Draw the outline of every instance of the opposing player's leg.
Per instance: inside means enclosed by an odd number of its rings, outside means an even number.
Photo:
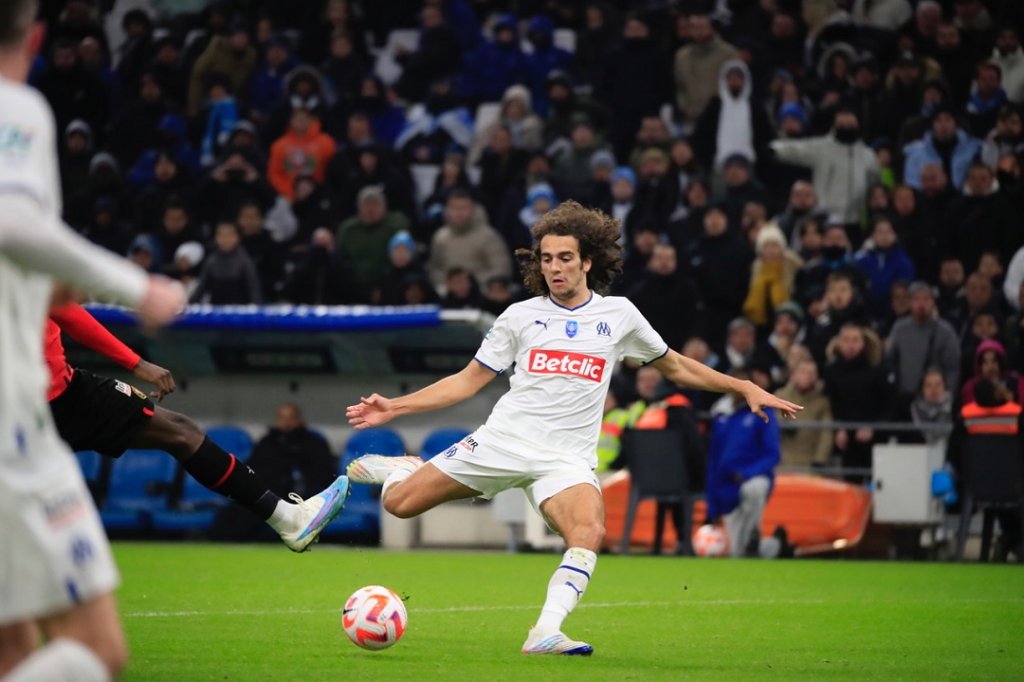
[[[572,640],[561,631],[563,622],[582,597],[588,585],[596,565],[597,555],[605,536],[603,499],[595,478],[566,487],[541,502],[540,509],[550,525],[564,538],[568,548],[549,582],[545,602],[536,624],[531,630],[522,648],[522,653],[537,654],[590,655],[594,648],[585,642]],[[535,499],[543,494],[542,489],[529,491]]]
[[[37,625],[32,621],[23,621],[0,626],[0,679],[18,664],[29,657],[41,643]]]
[[[348,479],[343,476],[337,478],[328,488],[305,501],[293,494],[293,502],[283,500],[275,494],[252,468],[218,446],[190,419],[184,415],[156,406],[152,416],[131,435],[127,447],[160,449],[168,452],[180,462],[186,471],[204,486],[238,502],[262,518],[277,531],[287,546],[297,552],[304,551],[318,537],[320,532],[342,509],[349,493]]]

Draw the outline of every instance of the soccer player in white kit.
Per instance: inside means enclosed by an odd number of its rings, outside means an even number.
[[[5,682],[82,680],[111,680],[125,663],[127,653],[112,593],[119,579],[104,533],[75,459],[56,433],[45,398],[50,375],[43,359],[43,332],[55,278],[87,293],[138,308],[146,324],[168,323],[182,308],[186,300],[180,286],[163,278],[151,278],[139,269],[82,239],[60,222],[60,192],[53,116],[43,97],[24,84],[32,59],[42,39],[41,27],[34,26],[36,0],[3,0],[0,4],[0,676]],[[40,629],[47,642],[39,648]]]
[[[542,217],[533,229],[534,249],[522,250],[524,283],[537,297],[511,305],[494,323],[468,367],[415,393],[391,399],[375,394],[346,409],[349,422],[358,430],[378,426],[400,415],[443,408],[469,398],[500,373],[515,365],[508,392],[498,401],[483,427],[423,465],[419,458],[366,455],[351,464],[347,473],[353,482],[384,484],[383,505],[387,511],[401,518],[416,516],[446,501],[477,496],[488,498],[508,488],[522,487],[533,505],[569,546],[549,583],[546,601],[521,650],[528,654],[590,655],[594,647],[562,634],[562,623],[581,598],[592,576],[605,531],[603,498],[594,470],[603,405],[615,363],[625,356],[651,365],[679,386],[742,394],[754,413],[766,418],[763,409],[775,408],[791,419],[801,407],[775,397],[751,383],[723,375],[670,349],[629,300],[596,293],[607,288],[622,263],[617,220],[569,201]]]

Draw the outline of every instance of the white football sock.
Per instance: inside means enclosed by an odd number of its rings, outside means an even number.
[[[571,547],[564,555],[561,563],[554,573],[549,583],[546,600],[536,626],[545,632],[560,630],[565,619],[578,603],[587,587],[596,565],[597,555],[592,551],[578,547]]]
[[[298,512],[299,506],[283,499],[278,501],[272,514],[265,522],[279,533],[286,532],[294,530],[299,521]]]
[[[382,487],[382,497],[387,491],[389,487],[409,477],[414,471],[406,468],[399,468],[391,472],[385,480]]]
[[[111,680],[110,673],[104,664],[90,649],[79,642],[68,638],[58,638],[36,651],[15,668],[4,678],[4,682],[105,682]]]

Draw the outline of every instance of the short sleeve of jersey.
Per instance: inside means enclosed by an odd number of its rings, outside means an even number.
[[[668,346],[657,331],[650,324],[639,311],[632,302],[623,299],[624,310],[623,314],[630,326],[629,330],[622,338],[622,355],[646,364],[658,359],[668,353]]]
[[[41,95],[27,87],[7,82],[0,82],[0,198],[5,194],[18,193],[26,195],[37,201],[46,210],[59,212],[60,208],[55,203],[60,187],[52,184],[59,181],[55,166],[56,146],[53,115]]]
[[[475,356],[476,361],[493,370],[500,373],[511,366],[515,360],[519,345],[518,340],[513,333],[508,309],[496,319],[496,320],[485,336]]]

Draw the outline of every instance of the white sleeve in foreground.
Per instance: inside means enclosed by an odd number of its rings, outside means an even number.
[[[28,195],[18,192],[0,193],[0,252],[21,266],[50,276],[96,298],[135,307],[143,300],[147,287],[147,276],[141,269],[88,241],[42,210],[39,204]]]

